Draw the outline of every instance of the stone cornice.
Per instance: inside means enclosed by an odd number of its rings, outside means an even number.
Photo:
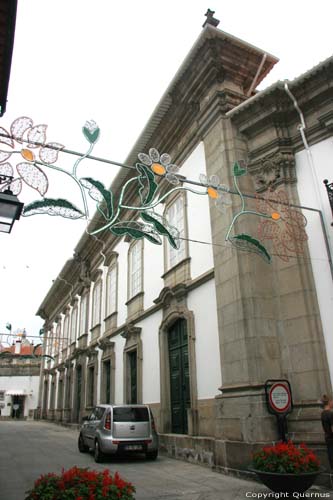
[[[115,343],[108,338],[101,338],[97,340],[97,347],[102,350],[104,351],[109,348],[113,349],[115,345]]]
[[[251,153],[251,159],[257,159],[284,147],[289,147],[294,152],[305,148],[299,130],[299,126],[301,119],[298,112],[295,108],[294,103],[286,91],[284,82],[277,82],[276,84],[259,93],[227,114],[237,128],[248,140]],[[333,127],[332,99],[333,95],[333,59],[332,57],[306,74],[291,82],[287,82],[287,86],[296,100],[299,108],[303,114],[306,126],[305,132],[309,145],[314,144],[331,136]],[[265,142],[262,138],[265,133]]]
[[[138,337],[140,334],[142,329],[139,327],[134,326],[134,324],[132,323],[128,323],[124,325],[123,330],[121,334],[121,336],[127,340],[128,340],[132,337]]]
[[[256,191],[260,192],[270,188],[274,189],[281,184],[296,183],[295,158],[291,151],[279,151],[277,152],[260,159],[260,160],[251,162],[248,167],[249,173],[253,176],[255,185]]]
[[[163,304],[164,307],[166,307],[174,300],[179,301],[188,295],[187,285],[183,283],[181,283],[176,285],[176,286],[172,288],[168,287],[164,287],[161,291],[157,299],[153,300],[157,304]]]
[[[97,344],[95,345],[87,347],[85,353],[88,358],[89,361],[87,362],[90,362],[96,358],[98,354],[98,351],[96,349]]]

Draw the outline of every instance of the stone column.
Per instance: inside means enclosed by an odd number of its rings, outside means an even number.
[[[249,463],[251,453],[257,444],[278,439],[277,429],[274,417],[268,414],[265,401],[264,384],[266,380],[286,378],[291,381],[294,400],[316,400],[329,382],[317,301],[311,272],[305,259],[294,259],[287,266],[275,258],[270,265],[257,255],[235,249],[226,244],[225,235],[234,214],[239,211],[240,198],[234,194],[231,206],[223,216],[212,202],[211,209],[212,236],[214,245],[214,261],[222,379],[221,394],[216,399],[216,460],[219,465],[239,468]],[[234,162],[247,156],[245,144],[229,119],[223,116],[210,130],[204,139],[207,171],[208,175],[218,174],[222,183],[232,187],[232,167]],[[249,215],[240,217],[234,228],[234,234],[246,233],[256,238],[258,217]],[[239,178],[239,183],[242,193],[254,193],[254,184],[249,174]]]

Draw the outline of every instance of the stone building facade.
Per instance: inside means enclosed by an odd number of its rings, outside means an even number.
[[[214,201],[187,193],[161,207],[166,217],[170,207],[187,215],[181,218],[185,237],[181,258],[174,260],[166,246],[161,250],[148,243],[119,240],[109,232],[100,233],[97,239],[84,234],[76,247],[73,259],[67,262],[37,312],[45,321],[45,350],[56,359],[44,363],[41,373],[40,408],[43,418],[77,423],[98,402],[142,402],[151,404],[161,437],[161,447],[172,455],[226,469],[244,469],[258,445],[278,440],[275,418],[267,412],[264,387],[266,380],[288,379],[292,388],[294,409],[288,418],[290,438],[306,442],[323,451],[319,401],[321,394],[332,391],[333,359],[328,355],[333,349],[328,327],[331,323],[329,302],[333,300],[331,250],[331,213],[322,179],[322,166],[332,163],[333,57],[293,81],[279,82],[260,92],[255,89],[277,61],[275,57],[222,31],[208,23],[177,73],[126,160],[125,164],[135,164],[138,154],[154,146],[161,152],[167,151],[186,178],[197,180],[201,171],[209,178],[217,174],[222,185],[233,187],[232,166],[238,160],[247,158],[248,174],[240,179],[242,192],[248,194],[247,202],[250,210],[255,210],[255,194],[286,192],[290,203],[312,221],[307,231],[308,241],[288,247],[290,228],[278,237],[265,234],[273,257],[270,265],[254,253],[238,250],[226,244],[225,235],[235,214],[241,207],[240,196],[230,196],[230,204],[222,216]],[[258,234],[258,218],[248,216],[238,219],[235,225],[238,233]],[[122,168],[111,185],[116,195],[132,173]],[[139,288],[131,294],[133,262],[143,272]],[[174,398],[173,384],[184,384],[179,401]],[[319,258],[313,256],[313,247],[323,248]],[[90,227],[99,222],[97,213]],[[325,297],[320,296],[325,279]],[[327,267],[316,268],[317,260]],[[309,170],[313,178],[305,183]]]

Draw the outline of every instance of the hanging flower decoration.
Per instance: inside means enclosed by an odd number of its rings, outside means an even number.
[[[215,203],[217,209],[223,213],[227,206],[231,204],[230,194],[239,195],[241,202],[239,211],[233,216],[224,240],[240,250],[258,254],[267,262],[271,262],[271,256],[260,240],[247,233],[236,234],[236,221],[245,215],[258,216],[261,220],[258,231],[261,239],[272,240],[277,254],[284,260],[289,260],[288,252],[299,254],[303,252],[303,245],[307,238],[305,230],[306,220],[302,213],[289,207],[287,194],[281,190],[277,193],[267,192],[263,200],[257,197],[257,211],[247,209],[244,197],[238,185],[239,179],[248,173],[245,160],[236,161],[232,167],[234,190],[231,191],[228,186],[221,184],[218,175],[208,176],[200,173],[200,183],[189,180],[179,173],[179,167],[171,162],[171,156],[166,153],[160,154],[156,148],[149,149],[149,154],[143,153],[138,154],[139,161],[132,167],[99,158],[99,160],[133,169],[134,175],[123,184],[118,197],[102,183],[93,177],[79,177],[78,172],[80,162],[86,158],[97,159],[90,155],[100,135],[100,129],[94,120],[87,120],[82,129],[83,134],[90,146],[85,153],[69,152],[78,156],[71,171],[54,164],[58,158],[59,151],[63,150],[64,146],[55,142],[46,143],[46,124],[34,125],[32,119],[23,116],[17,119],[10,125],[10,132],[0,126],[0,192],[10,188],[15,195],[19,194],[24,183],[38,191],[42,198],[25,205],[22,215],[26,217],[38,214],[45,214],[73,219],[89,219],[89,211],[87,195],[97,203],[96,207],[103,220],[103,225],[87,233],[94,236],[105,230],[110,230],[113,234],[138,239],[144,238],[157,245],[162,245],[162,235],[175,250],[179,248],[181,239],[177,228],[169,224],[168,220],[153,210],[173,193],[181,190],[204,196],[208,195]],[[48,180],[43,167],[48,167],[69,176],[80,190],[83,206],[77,207],[64,198],[45,198],[48,188]],[[16,154],[20,155],[24,161],[19,161],[15,165],[18,176],[14,177],[14,168],[9,161]],[[163,183],[158,183],[156,177],[164,178],[176,187],[165,190]],[[133,187],[136,187],[136,199],[140,204],[131,205]],[[132,211],[133,218],[121,217],[122,210]],[[199,185],[200,189],[193,189],[185,184]]]
[[[37,154],[34,150],[38,150],[38,157],[41,162],[47,165],[51,165],[57,161],[59,152],[64,146],[55,142],[46,143],[46,133],[47,125],[40,124],[34,126],[32,118],[24,117],[20,117],[13,121],[10,128],[10,133],[4,128],[0,126],[0,144],[8,146],[12,150],[0,150],[0,175],[13,176],[13,180],[8,184],[1,184],[0,191],[3,191],[9,187],[16,196],[22,191],[22,181],[32,188],[37,190],[43,197],[48,189],[48,180],[46,175],[43,170],[34,163],[37,158]],[[19,177],[15,179],[14,169],[11,163],[6,161],[15,154],[20,154],[25,161],[16,164],[16,169]],[[26,146],[18,150],[15,150],[15,143],[20,144],[26,143]]]
[[[231,205],[231,200],[227,193],[229,192],[228,186],[221,184],[218,176],[216,175],[208,176],[204,174],[200,174],[199,177],[200,183],[205,186],[207,186],[207,193],[210,198],[215,201],[215,205],[221,213],[225,213],[226,208]]]
[[[180,182],[178,174],[180,168],[176,165],[171,163],[171,158],[169,154],[165,153],[160,155],[157,149],[151,148],[148,155],[144,153],[139,153],[138,157],[140,161],[151,169],[153,173],[159,176],[165,176],[169,183],[176,185]]]
[[[275,192],[268,190],[262,198],[257,197],[256,202],[257,210],[262,213],[271,215],[270,219],[260,220],[258,227],[258,236],[263,240],[272,240],[275,252],[281,260],[288,262],[290,256],[303,254],[304,250],[304,244],[308,239],[305,229],[307,221],[301,211],[290,207],[287,192],[283,189]]]

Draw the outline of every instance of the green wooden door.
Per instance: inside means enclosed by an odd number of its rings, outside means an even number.
[[[170,366],[170,382],[171,404],[171,410],[172,432],[179,434],[187,434],[187,410],[190,406],[189,362],[188,359],[188,341],[187,336],[186,321],[182,319],[177,321],[168,331],[169,360]]]
[[[104,367],[105,387],[105,397],[104,399],[106,404],[111,404],[111,363],[110,361],[106,361],[105,363],[104,361]]]
[[[137,352],[136,350],[128,353],[129,369],[129,383],[130,381],[129,394],[130,404],[136,404],[137,402]]]
[[[81,408],[81,400],[82,380],[82,369],[81,365],[78,365],[76,369],[77,382],[76,387],[77,390],[76,395],[76,420],[79,421],[80,412]]]

